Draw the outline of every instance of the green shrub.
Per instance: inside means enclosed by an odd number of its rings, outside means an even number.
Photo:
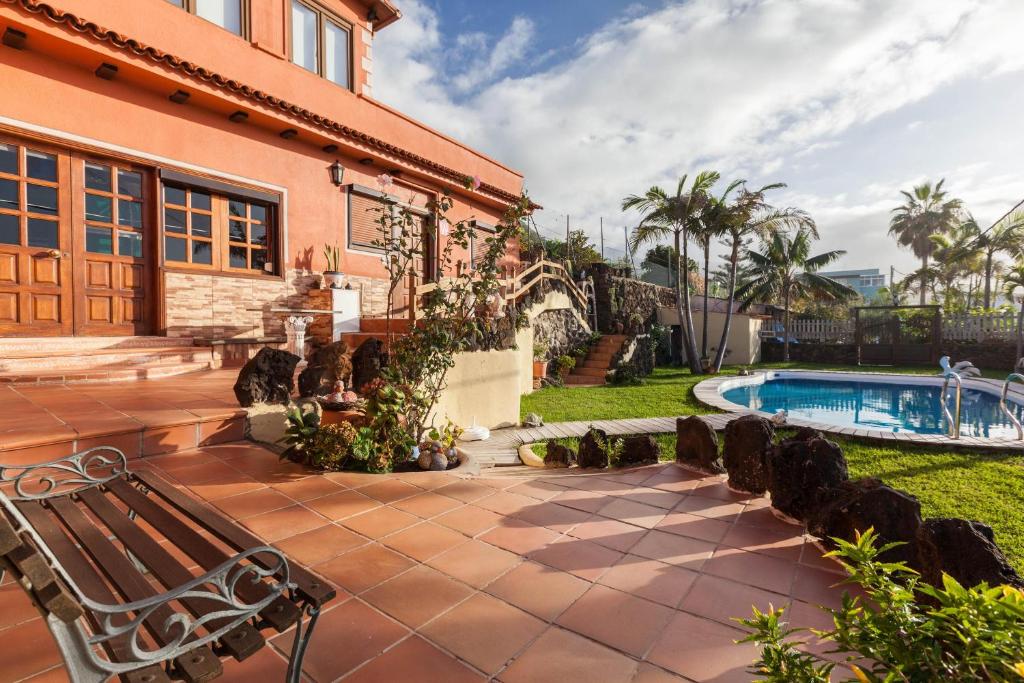
[[[834,628],[826,631],[810,630],[820,639],[834,643],[834,652],[849,652],[858,664],[847,663],[855,677],[845,680],[866,682],[995,681],[1024,681],[1024,592],[1010,586],[988,587],[985,583],[967,589],[946,574],[941,589],[924,583],[902,563],[884,563],[877,558],[898,543],[875,548],[877,535],[870,529],[852,542],[834,539],[838,549],[828,554],[840,559],[849,576],[843,583],[862,586],[868,599],[844,595],[841,609],[824,608],[834,619]],[[830,682],[835,666],[795,649],[801,642],[792,637],[807,630],[789,628],[782,620],[784,609],[772,609],[764,613],[755,609],[752,619],[737,619],[753,633],[739,642],[755,642],[763,651],[753,670],[767,682]]]
[[[561,355],[556,360],[556,366],[560,376],[564,376],[576,366],[576,360],[572,356],[566,355]]]
[[[337,470],[344,469],[346,464],[350,457],[350,449],[357,436],[355,428],[347,422],[324,425],[317,432],[308,448],[309,461],[312,465],[326,469]]]

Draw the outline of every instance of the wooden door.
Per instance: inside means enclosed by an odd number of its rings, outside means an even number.
[[[151,315],[148,300],[151,290],[150,262],[146,252],[152,249],[149,210],[151,185],[144,170],[106,160],[75,156],[72,162],[73,177],[71,191],[73,196],[74,236],[75,334],[92,336],[145,335],[151,331]]]
[[[69,157],[45,146],[0,137],[0,336],[54,336],[71,334],[73,329],[71,203],[66,189],[70,178]]]

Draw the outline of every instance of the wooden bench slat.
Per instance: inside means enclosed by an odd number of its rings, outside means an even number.
[[[220,514],[191,498],[177,489],[166,479],[152,471],[133,472],[131,475],[177,509],[209,531],[222,541],[230,545],[239,551],[267,544],[257,537]],[[298,590],[306,599],[319,607],[336,596],[336,589],[329,583],[300,566],[291,563],[289,567],[291,580],[297,584]],[[256,555],[252,559],[266,568],[270,566]]]
[[[155,502],[123,480],[109,482],[109,489],[123,502],[133,509],[146,521],[160,532],[181,550],[194,559],[204,570],[210,571],[231,558],[226,553]],[[298,620],[299,610],[287,597],[281,596],[262,611],[261,615],[279,632],[291,627]],[[257,602],[265,598],[269,590],[265,583],[239,582],[237,589],[242,598],[251,602]]]
[[[101,493],[96,488],[79,493],[80,498],[86,505],[135,557],[139,559],[166,588],[172,589],[187,583],[195,578],[193,574]],[[244,622],[225,635],[224,645],[231,655],[240,661],[257,651],[264,645],[264,639],[251,623]],[[182,603],[194,616],[199,617],[222,609],[223,605],[209,600],[195,599],[183,599]],[[221,619],[206,623],[206,628],[212,631],[227,625],[228,620]]]
[[[110,581],[127,601],[132,602],[154,597],[156,593],[153,587],[137,570],[127,558],[92,524],[81,510],[65,496],[48,499],[49,505]],[[208,646],[202,646],[175,658],[174,663],[188,682],[199,683],[214,679],[222,673],[222,664]],[[170,638],[162,630],[163,623],[175,613],[165,605],[155,609],[144,622],[152,637],[162,646],[170,642]]]
[[[15,504],[57,558],[80,590],[93,600],[108,604],[115,604],[117,599],[100,577],[91,570],[87,559],[78,548],[57,525],[54,521],[38,502],[24,501]],[[170,679],[161,666],[152,665],[120,676],[125,683],[170,683]],[[130,652],[126,638],[122,636],[106,641],[103,646],[112,661],[127,661]],[[100,626],[95,617],[90,611],[85,614],[95,630]]]

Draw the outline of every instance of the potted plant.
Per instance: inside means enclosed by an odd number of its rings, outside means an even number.
[[[556,361],[556,365],[559,378],[563,380],[576,365],[576,360],[572,356],[566,355],[560,355]]]
[[[534,379],[541,379],[546,377],[547,363],[545,359],[547,353],[549,349],[549,345],[545,342],[541,341],[535,341],[533,351],[533,375]]]
[[[332,288],[342,288],[342,282],[343,274],[340,270],[340,248],[336,245],[324,245],[324,254],[327,266],[323,274],[324,282],[325,286]]]

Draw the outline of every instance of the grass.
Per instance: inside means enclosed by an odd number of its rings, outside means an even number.
[[[955,451],[946,448],[884,443],[829,436],[842,447],[848,462],[851,477],[873,476],[917,496],[925,517],[959,517],[984,522],[994,529],[998,544],[1018,571],[1024,571],[1024,456],[983,452]],[[718,412],[699,403],[692,394],[692,387],[706,377],[690,375],[689,371],[676,368],[659,368],[643,385],[619,387],[611,386],[587,388],[545,388],[522,398],[523,413],[537,412],[548,422],[666,416]],[[763,364],[757,368],[846,369],[854,368],[810,364]],[[674,458],[674,434],[656,435],[665,459]],[[858,368],[863,371],[898,372],[910,374],[937,374],[929,368]],[[542,444],[533,448],[542,458],[546,449]],[[577,439],[561,439],[575,449]],[[1003,377],[1000,373],[984,373],[988,376]]]

